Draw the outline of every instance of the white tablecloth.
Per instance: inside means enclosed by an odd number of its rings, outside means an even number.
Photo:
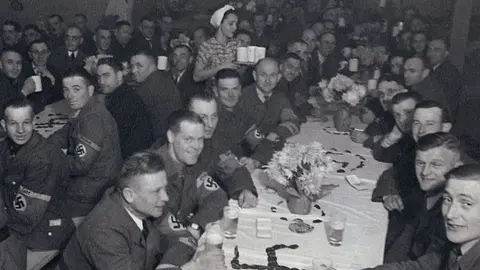
[[[230,270],[235,246],[238,246],[240,264],[252,264],[267,265],[266,248],[281,244],[290,245],[296,244],[300,247],[294,250],[290,249],[282,249],[277,251],[278,264],[293,268],[310,269],[313,259],[332,261],[336,269],[360,269],[377,265],[383,262],[384,243],[385,239],[388,219],[387,213],[381,204],[370,202],[371,192],[380,173],[387,168],[387,164],[377,162],[371,156],[368,150],[357,144],[352,143],[348,135],[334,135],[334,128],[327,128],[334,125],[331,121],[325,123],[309,122],[302,125],[301,133],[291,138],[291,142],[308,143],[312,141],[318,141],[323,144],[326,149],[337,148],[331,153],[332,158],[340,162],[349,162],[343,172],[337,173],[325,180],[326,184],[332,183],[340,185],[331,194],[314,203],[311,214],[306,216],[293,215],[288,210],[286,200],[276,193],[267,188],[259,175],[263,172],[259,170],[252,174],[259,193],[259,205],[254,209],[241,209],[237,238],[233,240],[225,240],[224,245],[227,266]],[[340,211],[347,216],[343,245],[339,247],[332,246],[328,243],[323,223],[313,223],[314,220],[323,220],[333,211]],[[261,239],[256,237],[256,218],[270,218],[272,222],[272,239]],[[287,226],[296,218],[300,218],[305,222],[315,227],[312,232],[304,234],[292,233]],[[358,191],[348,184],[344,177],[350,174],[355,174],[369,183],[370,190]],[[354,170],[360,161],[364,161],[364,167]]]
[[[62,128],[68,121],[68,114],[70,110],[66,101],[62,100],[55,103],[46,106],[44,110],[36,115],[34,120],[34,127],[37,132],[41,135],[46,138],[53,134],[56,131]]]

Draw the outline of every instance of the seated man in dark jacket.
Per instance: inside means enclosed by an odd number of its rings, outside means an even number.
[[[11,100],[4,105],[4,118],[0,123],[7,133],[7,138],[0,143],[0,189],[3,199],[0,203],[0,208],[5,209],[5,213],[0,213],[2,219],[6,218],[6,223],[0,225],[0,269],[26,269],[26,263],[27,245],[30,235],[41,222],[44,214],[52,198],[56,196],[55,192],[58,185],[68,179],[68,169],[64,155],[60,148],[56,148],[50,144],[34,130],[33,125],[34,115],[32,103],[23,98]]]
[[[36,228],[35,235],[28,239],[34,243],[40,243],[45,245],[35,247],[39,249],[58,249],[63,247],[75,229],[74,221],[87,215],[99,201],[105,191],[112,183],[120,169],[122,160],[121,156],[117,126],[114,119],[104,106],[93,97],[94,90],[93,79],[84,69],[68,70],[63,79],[64,95],[72,112],[73,117],[64,127],[56,132],[48,139],[49,143],[66,150],[65,160],[71,177],[58,187],[57,196],[53,198],[45,215],[43,225]]]
[[[188,239],[192,236],[196,239],[200,238],[207,224],[218,220],[222,215],[223,208],[228,202],[227,195],[209,173],[209,167],[203,163],[199,163],[198,159],[203,148],[205,127],[201,118],[196,114],[187,110],[178,110],[171,114],[168,121],[167,144],[157,147],[157,143],[152,147],[154,151],[163,157],[166,165],[166,172],[168,180],[167,193],[169,197],[168,208],[168,213],[159,223],[160,231],[168,236]],[[193,256],[197,245],[189,241],[178,242],[175,247],[179,253],[184,255],[184,264]]]
[[[134,90],[124,83],[122,68],[121,64],[114,58],[104,58],[99,60],[97,65],[98,81],[100,88],[100,92],[104,95],[98,95],[99,98],[103,97],[106,108],[111,113],[115,120],[118,128],[122,158],[125,159],[134,153],[149,148],[154,141],[153,130],[149,115],[144,103]]]
[[[404,224],[409,221],[418,208],[421,196],[418,183],[415,179],[414,166],[414,148],[406,151],[398,162],[394,163],[394,166],[383,173],[378,180],[377,185],[372,195],[372,201],[382,202],[387,210],[390,211],[390,222],[387,234],[387,238],[386,249],[388,250],[393,241],[403,228]],[[433,101],[423,101],[417,104],[413,114],[412,135],[413,140],[417,142],[419,138],[425,135],[438,132],[450,132],[451,125],[448,121],[447,113],[443,110],[439,104]]]
[[[235,123],[228,123],[218,120],[223,117],[219,115],[218,105],[213,95],[206,93],[200,93],[193,96],[190,100],[187,108],[200,116],[204,122],[205,130],[205,137],[203,150],[199,158],[199,163],[205,163],[205,167],[209,167],[209,175],[214,175],[224,187],[230,198],[234,199],[239,201],[239,206],[245,208],[255,207],[257,200],[257,193],[249,172],[240,162],[234,152],[232,138],[219,130],[226,130]]]
[[[168,184],[165,163],[159,155],[149,151],[137,153],[127,159],[115,187],[108,190],[103,198],[87,217],[70,241],[65,250],[60,265],[60,269],[116,269],[180,269],[184,262],[189,260],[184,254],[175,249],[174,243],[183,239],[170,239],[161,233],[154,223],[153,219],[160,219],[168,213],[167,208],[168,199],[167,188]],[[221,269],[209,264],[210,269]],[[221,261],[216,263],[225,264]],[[210,254],[205,254],[211,258]],[[196,269],[200,269],[198,264]]]
[[[424,195],[422,202],[418,207],[417,212],[411,221],[407,223],[400,235],[395,239],[392,245],[386,252],[384,260],[385,263],[396,262],[408,260],[414,260],[430,252],[440,251],[448,241],[445,234],[445,230],[441,213],[442,197],[444,186],[446,181],[445,174],[462,163],[461,159],[462,153],[459,140],[455,136],[442,132],[424,135],[418,141],[416,147],[415,168],[416,178]]]
[[[469,165],[463,165],[450,171],[446,176],[447,181],[443,194],[442,214],[447,238],[452,243],[440,251],[428,253],[414,261],[406,261],[382,265],[374,268],[376,270],[451,270],[449,269],[475,270],[480,269],[480,224],[478,218],[480,211],[480,172],[480,166],[471,164]]]
[[[291,53],[287,53],[284,58],[280,66],[282,77],[279,82],[275,90],[281,92],[286,95],[289,100],[291,105],[295,112],[298,117],[304,122],[306,121],[306,115],[310,114],[312,107],[307,101],[309,97],[307,82],[307,78],[302,74],[301,69],[301,58],[297,54]]]
[[[179,45],[172,49],[171,59],[172,67],[170,72],[173,79],[178,89],[183,106],[186,105],[191,96],[195,95],[194,94],[204,90],[205,86],[203,82],[196,83],[193,79],[193,63],[194,59],[192,50],[189,46],[185,45]]]

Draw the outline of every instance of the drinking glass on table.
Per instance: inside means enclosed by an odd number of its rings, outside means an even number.
[[[341,246],[343,241],[343,237],[345,226],[346,216],[343,214],[339,212],[333,212],[329,217],[329,218],[328,222],[325,222],[325,228],[327,236],[327,238],[329,242],[332,246]]]
[[[224,206],[223,217],[223,223],[224,237],[228,239],[235,239],[237,235],[237,231],[239,214],[240,208],[235,206],[226,206],[225,208]]]
[[[223,232],[221,228],[219,223],[216,223],[206,230],[206,250],[221,249],[222,249],[223,243]]]

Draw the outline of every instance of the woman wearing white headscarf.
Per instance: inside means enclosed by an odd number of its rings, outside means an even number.
[[[235,13],[234,9],[231,5],[227,5],[216,11],[212,16],[210,22],[217,30],[215,36],[211,38],[202,44],[199,50],[195,66],[193,77],[196,82],[204,81],[213,78],[218,71],[225,68],[238,69],[234,62],[236,59],[236,52],[238,45],[237,41],[234,38],[234,34],[237,29],[238,17]]]

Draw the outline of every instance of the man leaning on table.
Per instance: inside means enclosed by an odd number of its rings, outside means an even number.
[[[299,133],[300,129],[300,122],[298,118],[295,114],[288,98],[282,93],[278,91],[274,91],[282,76],[280,70],[279,64],[274,58],[264,58],[258,62],[253,73],[255,84],[245,87],[235,108],[235,112],[242,125],[249,127],[245,135],[245,140],[253,154],[250,156],[264,164],[271,159],[274,151],[266,151],[272,149],[281,149],[287,138]],[[266,141],[270,144],[263,148]]]
[[[166,255],[171,243],[154,225],[154,220],[162,217],[167,213],[166,209],[169,198],[167,194],[167,176],[164,160],[158,155],[150,150],[134,154],[126,160],[114,188],[108,189],[103,198],[87,217],[71,239],[64,252],[60,264],[60,269],[111,269],[119,270],[146,269],[182,269],[175,265],[175,259],[182,259],[181,253],[176,257]],[[209,262],[205,269],[217,269],[216,265],[224,264],[222,251],[215,250],[202,253],[209,260],[197,260],[202,263]],[[194,263],[194,269],[202,269],[198,263]]]
[[[445,189],[443,193],[442,212],[447,238],[451,243],[440,251],[429,253],[419,258],[415,261],[408,261],[389,264],[378,266],[372,269],[379,270],[474,270],[480,269],[480,169],[480,165],[476,164],[463,165],[450,171],[446,176],[447,181]]]
[[[408,148],[403,158],[392,167],[382,173],[372,194],[372,201],[377,202],[382,202],[389,212],[389,225],[387,233],[386,246],[387,251],[393,242],[400,234],[404,226],[413,216],[421,203],[421,191],[417,180],[416,179],[414,163],[415,159],[415,147]],[[417,104],[413,113],[413,118],[411,124],[411,135],[414,142],[418,141],[420,137],[433,133],[440,132],[449,132],[451,127],[447,114],[439,104],[434,101],[426,100]]]
[[[7,138],[0,143],[0,248],[0,269],[26,269],[27,247],[32,248],[29,238],[33,230],[39,225],[52,197],[55,196],[55,191],[58,184],[68,179],[68,172],[63,153],[60,148],[56,148],[51,145],[33,129],[34,112],[32,103],[23,98],[18,98],[7,102],[4,106],[4,117],[1,121],[1,125],[7,131]]]
[[[417,211],[413,218],[405,227],[399,236],[395,240],[392,245],[386,252],[384,260],[385,263],[417,259],[427,253],[440,250],[448,242],[445,235],[445,231],[441,214],[441,198],[446,180],[444,175],[452,169],[462,164],[461,158],[463,154],[461,149],[460,142],[455,136],[442,132],[424,135],[418,141],[416,147],[415,167],[416,177],[423,194],[423,201],[418,206]]]
[[[223,207],[227,205],[227,196],[202,163],[197,162],[203,147],[205,137],[204,130],[204,124],[199,115],[187,110],[177,110],[170,115],[168,121],[167,144],[159,146],[155,143],[151,149],[164,158],[165,164],[165,169],[168,181],[167,192],[169,198],[168,205],[168,212],[158,223],[161,232],[169,238],[181,239],[167,252],[173,256],[182,257],[176,259],[185,263],[191,259],[197,246],[196,240],[200,238],[207,224],[219,220],[222,215]]]
[[[236,123],[226,123],[224,117],[220,116],[216,99],[213,95],[207,92],[194,94],[187,105],[189,110],[199,115],[203,121],[205,129],[204,132],[205,137],[203,149],[199,157],[199,165],[208,170],[208,174],[216,177],[231,199],[238,200],[240,207],[247,208],[255,207],[257,203],[257,192],[249,172],[245,166],[238,159],[232,148],[232,137],[227,134],[225,129]]]
[[[96,100],[93,96],[94,89],[93,80],[88,72],[81,68],[67,71],[63,78],[63,92],[66,100],[72,112],[72,119],[61,129],[48,138],[50,144],[66,150],[65,160],[70,174],[69,179],[58,186],[56,197],[53,198],[43,219],[42,226],[38,226],[35,230],[35,236],[30,237],[29,241],[45,244],[37,249],[43,250],[62,249],[75,229],[76,221],[86,216],[100,200],[105,191],[116,177],[121,167],[121,157],[118,132],[117,126],[114,119],[103,105]]]

